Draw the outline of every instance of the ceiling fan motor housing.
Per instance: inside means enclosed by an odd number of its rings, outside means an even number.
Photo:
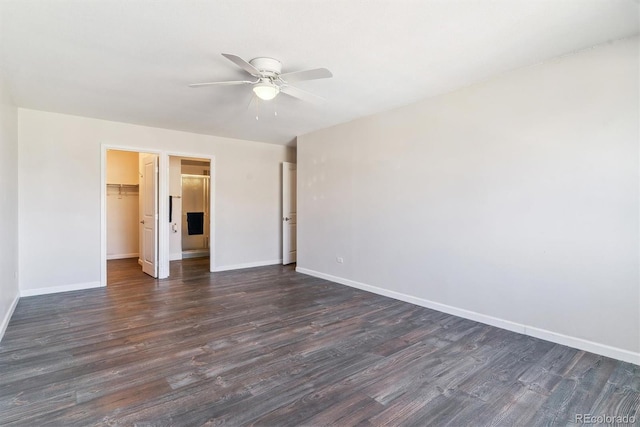
[[[281,62],[275,59],[266,57],[260,57],[252,59],[248,62],[261,72],[264,76],[275,77],[281,74],[282,66]]]

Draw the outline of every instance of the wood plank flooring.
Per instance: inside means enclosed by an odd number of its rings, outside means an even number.
[[[640,367],[503,330],[296,273],[292,267],[272,266],[210,274],[207,259],[191,259],[171,263],[171,279],[157,281],[141,273],[135,260],[109,261],[109,287],[20,299],[0,347],[0,424],[34,426],[134,425],[145,426],[249,425],[274,426],[399,426],[526,426],[566,425],[575,421],[575,414],[634,416],[640,426]]]

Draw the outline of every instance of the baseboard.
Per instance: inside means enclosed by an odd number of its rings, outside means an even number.
[[[522,334],[593,353],[638,365],[640,365],[640,353],[630,351],[587,340],[510,321],[494,317],[452,306],[366,284],[359,282],[304,268],[297,266],[296,271],[300,273],[309,275],[395,299],[442,312]]]
[[[80,290],[95,288],[102,286],[99,280],[95,282],[90,282],[59,286],[32,289],[20,290],[20,297],[25,297],[41,295],[64,292]]]
[[[170,261],[182,260],[182,252],[177,252],[179,253],[174,253],[170,254]]]
[[[128,254],[119,254],[107,255],[107,260],[125,259],[128,258],[137,258],[139,257],[139,253],[130,253]]]
[[[0,325],[0,341],[1,341],[7,328],[11,318],[19,300],[20,296],[21,295],[17,294],[11,304],[5,316]]]
[[[262,261],[247,263],[215,267],[214,272],[219,272],[233,270],[249,268],[280,264],[282,263],[282,259],[276,260]]]

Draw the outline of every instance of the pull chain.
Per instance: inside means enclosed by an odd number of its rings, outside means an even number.
[[[256,97],[256,120],[259,120],[259,116],[260,102],[261,101],[259,97]]]
[[[277,115],[278,98],[278,96],[277,95],[276,98],[274,100],[274,117],[277,117],[278,113]]]

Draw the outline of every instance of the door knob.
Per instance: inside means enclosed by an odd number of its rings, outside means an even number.
[[[146,222],[143,220],[141,220],[140,223],[143,224]]]
[[[282,219],[285,221],[289,221],[291,219],[287,217],[286,217]]]

